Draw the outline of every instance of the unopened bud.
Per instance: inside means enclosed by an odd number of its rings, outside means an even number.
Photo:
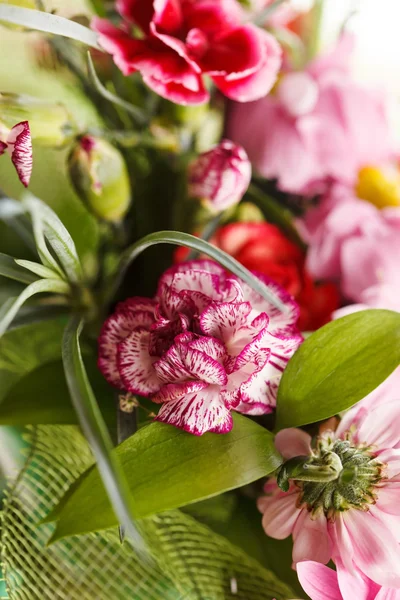
[[[32,97],[21,95],[0,93],[0,115],[1,123],[10,129],[17,122],[29,121],[31,136],[33,140],[42,145],[53,147],[60,147],[70,140],[74,132],[75,127],[66,109],[60,104],[52,104]]]
[[[131,191],[129,177],[123,156],[117,149],[108,142],[102,139],[87,135],[81,138],[71,152],[68,161],[69,170],[72,181],[78,194],[91,211],[99,218],[111,222],[118,222],[123,218],[129,208],[131,197]]]
[[[26,120],[16,124],[10,129],[6,128],[0,121],[0,156],[4,154],[9,154],[22,184],[27,188],[31,177],[33,161],[32,154],[32,143],[29,124]]]
[[[220,144],[199,156],[192,163],[189,168],[189,195],[203,200],[212,211],[218,213],[239,203],[247,189],[251,179],[251,164],[244,149],[228,140],[223,140]]]

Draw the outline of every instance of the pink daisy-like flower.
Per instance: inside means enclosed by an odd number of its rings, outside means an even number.
[[[297,570],[299,579],[302,586],[306,593],[310,596],[311,600],[400,600],[400,589],[390,588],[379,585],[364,576],[362,572],[356,571],[350,574],[343,566],[336,564],[336,572],[320,563],[309,561],[298,563]]]
[[[276,402],[276,394],[281,375],[288,361],[303,340],[297,330],[298,306],[279,286],[265,279],[265,283],[287,307],[287,312],[283,314],[235,276],[228,275],[224,269],[212,261],[197,260],[175,266],[166,271],[160,279],[156,296],[152,299],[134,297],[120,304],[104,324],[99,341],[99,367],[108,381],[115,386],[131,393],[149,397],[161,406],[157,420],[169,423],[197,435],[210,431],[221,433],[229,432],[232,427],[231,409],[248,414],[257,415],[272,412]]]
[[[114,61],[126,76],[138,70],[142,75],[144,82],[158,94],[178,104],[197,104],[206,102],[210,95],[204,84],[203,75],[208,75],[223,94],[240,102],[246,102],[260,98],[269,92],[274,83],[281,64],[281,49],[274,37],[251,24],[243,24],[244,12],[237,0],[118,0],[116,6],[124,21],[123,28],[119,29],[104,19],[95,18],[91,25],[99,34],[99,41],[105,50],[113,55]],[[130,32],[134,25],[140,32],[139,37],[133,37]]]
[[[267,534],[279,540],[293,535],[293,565],[309,560],[326,564],[331,559],[352,574],[359,573],[377,584],[391,588],[400,588],[400,531],[399,526],[400,452],[398,448],[400,441],[400,405],[397,399],[385,395],[379,402],[372,405],[370,399],[361,402],[348,412],[335,432],[325,432],[312,442],[308,434],[298,429],[285,429],[276,436],[276,446],[288,460],[278,475],[278,480],[287,492],[282,491],[274,481],[267,482],[265,488],[266,496],[259,499],[258,506],[263,515],[263,526]]]
[[[32,171],[32,145],[29,124],[26,120],[15,125],[10,131],[0,126],[0,156],[7,152],[10,156],[15,167],[19,178],[24,187],[28,187]]]

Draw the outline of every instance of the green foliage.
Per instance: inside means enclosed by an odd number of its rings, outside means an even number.
[[[133,511],[136,517],[142,517],[188,504],[246,484],[269,474],[281,464],[282,459],[275,449],[272,434],[247,418],[236,414],[232,431],[223,435],[208,434],[198,437],[162,423],[155,423],[143,428],[120,445],[115,451],[130,486]],[[50,518],[58,520],[54,539],[79,533],[107,528],[118,524],[104,489],[97,469],[88,472],[56,511]]]
[[[155,563],[150,565],[137,554],[128,542],[120,545],[116,529],[70,538],[46,547],[46,542],[55,526],[38,524],[62,495],[65,487],[71,484],[92,460],[87,443],[74,426],[42,426],[34,429],[31,435],[31,450],[25,465],[14,482],[10,483],[2,517],[2,558],[8,593],[11,600],[39,599],[52,600],[57,596],[74,600],[174,600],[288,600],[296,595],[289,587],[276,579],[273,574],[225,539],[188,516],[176,511],[143,520],[142,527],[149,547],[155,558]],[[238,593],[233,593],[235,585]]]
[[[328,418],[350,407],[370,393],[391,374],[400,363],[400,313],[385,310],[364,310],[332,322],[317,331],[306,340],[288,363],[282,378],[278,393],[277,410],[277,427],[280,428],[304,425]]]
[[[73,407],[65,379],[62,360],[56,360],[39,366],[20,379],[5,395],[0,404],[0,425],[70,424],[74,425],[78,424],[77,416]],[[113,398],[114,393],[107,383],[97,367],[96,358],[92,353],[85,353],[85,365],[103,416],[109,427],[115,428],[115,420],[116,410]]]

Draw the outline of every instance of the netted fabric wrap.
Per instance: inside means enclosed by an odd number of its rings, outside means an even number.
[[[127,541],[122,546],[116,529],[68,538],[46,547],[47,542],[54,530],[54,524],[38,525],[54,506],[77,477],[93,460],[87,445],[77,428],[70,426],[39,426],[30,431],[30,451],[25,465],[14,481],[9,484],[3,509],[1,545],[2,567],[10,600],[261,600],[286,600],[294,597],[293,592],[235,546],[189,516],[175,510],[141,521],[141,528],[157,561],[153,564],[141,561]]]

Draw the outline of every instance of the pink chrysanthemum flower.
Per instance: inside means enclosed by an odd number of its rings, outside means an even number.
[[[14,165],[21,183],[26,187],[29,185],[32,169],[33,160],[32,159],[32,143],[29,124],[26,120],[17,124],[10,130],[0,124],[0,156],[5,153],[9,154]]]
[[[289,359],[302,341],[295,325],[298,317],[298,305],[274,282],[264,281],[288,308],[285,315],[245,284],[212,261],[198,260],[175,266],[166,271],[160,279],[155,299],[131,298],[117,306],[116,311],[104,324],[99,341],[99,366],[107,380],[115,386],[134,394],[151,397],[154,402],[162,404],[157,419],[198,435],[208,432],[226,433],[232,429],[231,409],[254,415],[272,412],[275,405],[277,390],[281,375]]]
[[[400,531],[399,527],[400,451],[397,447],[400,441],[400,404],[392,396],[372,405],[368,398],[348,412],[335,432],[325,432],[312,442],[308,434],[298,429],[285,429],[276,436],[277,449],[288,459],[278,475],[278,480],[287,492],[281,491],[276,482],[268,481],[265,487],[266,496],[259,499],[258,506],[263,515],[263,527],[269,536],[280,539],[293,535],[293,565],[306,560],[327,563],[331,558],[350,573],[360,572],[366,577],[382,586],[400,589]]]

